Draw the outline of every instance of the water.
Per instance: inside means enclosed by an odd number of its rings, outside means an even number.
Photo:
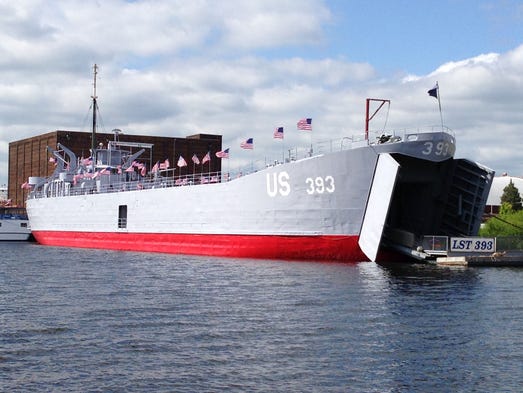
[[[499,268],[445,268],[429,266],[288,262],[228,259],[44,247],[29,243],[3,243],[0,275],[0,391],[7,392],[75,391],[80,392],[244,392],[519,392],[523,383],[523,269]]]

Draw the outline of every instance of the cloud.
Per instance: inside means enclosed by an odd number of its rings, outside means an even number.
[[[225,146],[231,145],[233,158],[242,162],[256,156],[258,160],[275,152],[272,134],[275,126],[285,126],[285,146],[310,144],[310,138],[296,131],[296,121],[303,117],[313,117],[313,139],[317,141],[363,133],[365,97],[391,99],[391,106],[381,111],[371,123],[372,129],[394,128],[398,129],[441,125],[437,101],[426,93],[437,80],[440,86],[443,121],[457,134],[458,156],[471,158],[502,172],[523,176],[523,162],[517,155],[523,148],[521,137],[523,90],[523,45],[503,53],[488,53],[446,62],[425,75],[400,74],[383,76],[372,64],[352,61],[343,53],[306,56],[307,48],[322,46],[326,39],[326,26],[332,22],[332,13],[323,1],[225,1],[215,8],[210,1],[118,1],[88,2],[78,1],[52,2],[24,0],[0,5],[0,71],[0,184],[7,180],[7,147],[9,142],[57,129],[90,130],[88,112],[93,81],[92,65],[99,63],[98,93],[103,131],[120,128],[124,133],[181,136],[202,132],[223,134]],[[236,142],[248,137],[256,138],[254,152],[240,151]],[[286,48],[301,48],[291,54],[286,55]],[[276,155],[282,155],[278,144]]]
[[[318,1],[301,1],[298,6],[293,2],[284,2],[277,0],[270,0],[261,2],[226,2],[220,9],[219,13],[224,17],[224,29],[223,42],[228,46],[234,48],[268,48],[299,44],[319,44],[324,38],[323,25],[331,20],[332,16],[329,10]]]

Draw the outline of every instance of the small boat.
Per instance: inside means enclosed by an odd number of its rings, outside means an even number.
[[[2,206],[0,208],[0,241],[25,241],[29,239],[31,232],[29,222],[25,208],[16,207]]]

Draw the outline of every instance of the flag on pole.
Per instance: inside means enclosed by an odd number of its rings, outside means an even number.
[[[273,137],[276,139],[284,139],[284,128],[282,127],[277,127],[274,132]]]
[[[229,158],[229,148],[226,149],[221,151],[220,151],[216,153],[216,157],[221,158]]]
[[[439,89],[438,82],[436,82],[436,84],[432,89],[428,90],[428,95],[438,99],[439,97]]]
[[[240,147],[244,149],[248,149],[252,150],[253,148],[253,138],[248,138],[248,139],[242,142],[241,141]]]
[[[160,163],[159,168],[160,169],[168,169],[170,167],[170,163],[168,159],[167,159],[162,163]]]
[[[299,120],[297,124],[297,128],[300,130],[312,130],[312,119],[310,118],[306,118]]]
[[[184,158],[180,155],[179,159],[177,163],[177,166],[181,168],[182,167],[187,166],[187,163]]]
[[[153,173],[158,172],[159,168],[159,162],[156,162],[154,166],[152,167],[151,172]]]
[[[193,163],[197,165],[200,164],[200,160],[198,158],[196,154],[193,154],[192,159]]]
[[[428,90],[428,94],[433,97],[437,98],[439,107],[440,116],[442,129],[444,128],[441,105],[440,97],[439,86],[438,82],[436,80],[436,83],[434,87],[432,89]]]
[[[203,157],[202,161],[202,165],[211,160],[210,153],[211,152],[207,152],[207,154]]]

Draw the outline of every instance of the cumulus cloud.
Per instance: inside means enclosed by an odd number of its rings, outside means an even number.
[[[291,2],[284,2],[277,0],[268,0],[261,2],[226,2],[220,8],[216,7],[218,13],[222,15],[224,20],[224,43],[231,47],[238,48],[248,48],[284,46],[298,44],[314,44],[320,42],[323,38],[323,24],[331,19],[331,12],[318,1],[303,1],[299,3]]]
[[[440,87],[443,121],[455,131],[458,142],[457,156],[471,158],[502,172],[523,176],[523,163],[517,153],[523,149],[521,138],[523,90],[523,45],[504,53],[488,53],[469,58],[454,59],[438,66],[426,75],[382,75],[372,64],[351,61],[342,54],[312,58],[294,54],[287,57],[282,49],[299,46],[305,48],[324,44],[326,26],[332,22],[332,14],[323,1],[223,1],[218,8],[211,0],[179,1],[128,1],[112,0],[100,2],[23,0],[0,5],[0,71],[0,184],[7,180],[7,147],[9,142],[57,129],[89,130],[88,112],[92,90],[92,64],[99,63],[98,93],[103,131],[120,128],[124,133],[181,136],[202,132],[223,134],[225,147],[237,148],[239,140],[254,136],[255,148],[253,152],[233,151],[231,156],[241,161],[268,156],[274,149],[273,131],[275,126],[285,126],[285,145],[307,145],[311,139],[296,131],[296,121],[303,117],[313,117],[313,139],[317,141],[363,133],[365,97],[383,98],[392,100],[391,107],[381,111],[371,123],[373,129],[441,126],[437,101],[426,93],[438,81]]]

